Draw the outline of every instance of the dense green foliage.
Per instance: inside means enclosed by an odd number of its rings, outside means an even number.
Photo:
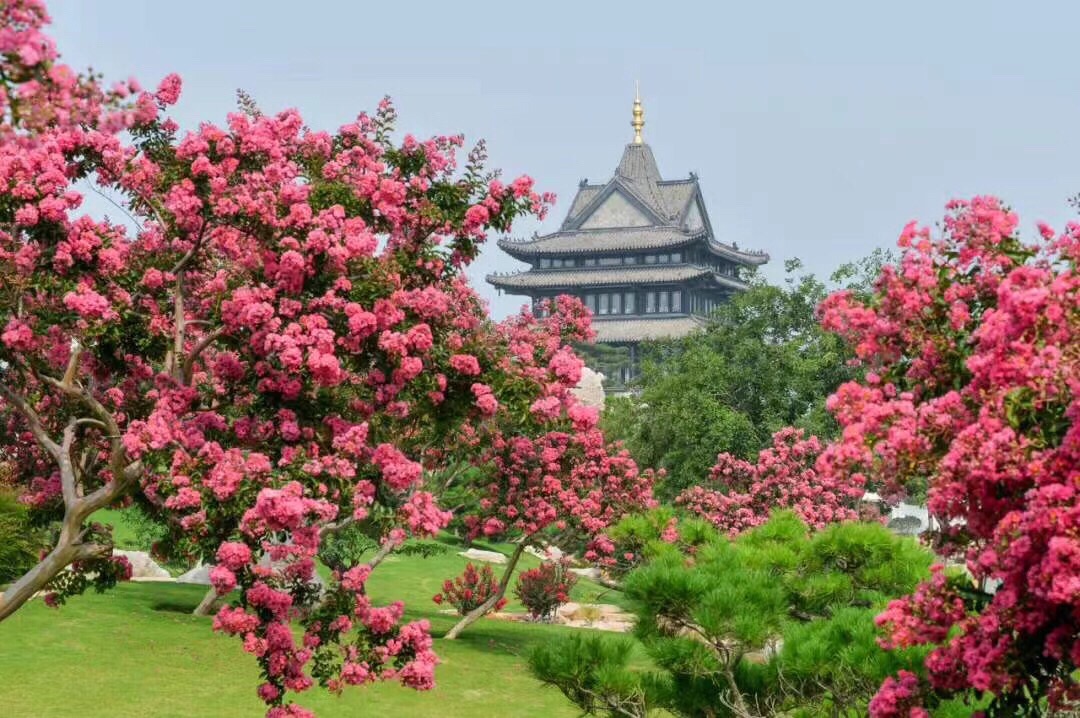
[[[33,566],[38,560],[38,550],[43,542],[37,539],[38,532],[31,526],[27,507],[18,501],[16,496],[13,492],[0,488],[0,585],[16,579]]]
[[[379,547],[378,542],[369,536],[362,526],[355,524],[350,524],[337,531],[328,533],[323,539],[319,551],[319,559],[328,567],[333,570],[344,571],[357,565],[362,561],[365,554],[369,554]]]
[[[602,637],[574,637],[544,645],[534,652],[530,666],[539,679],[558,687],[586,713],[607,716],[649,716],[662,709],[678,716],[761,716],[782,712],[807,716],[865,715],[866,705],[883,678],[901,668],[919,671],[921,652],[885,652],[877,646],[873,617],[890,598],[908,592],[927,574],[932,557],[911,539],[896,537],[879,524],[839,523],[811,536],[806,526],[791,514],[783,513],[733,541],[714,533],[702,544],[703,523],[693,522],[679,527],[680,536],[672,543],[654,539],[645,550],[646,564],[630,573],[624,583],[625,594],[636,602],[637,633],[655,664],[655,671],[637,671],[630,665],[628,644]]]
[[[759,277],[751,280],[751,288],[717,308],[704,331],[678,340],[645,345],[637,396],[609,400],[603,424],[610,437],[623,439],[639,464],[667,469],[668,477],[658,488],[660,498],[671,499],[683,489],[704,479],[720,451],[748,460],[769,444],[773,433],[785,426],[797,426],[825,439],[834,432],[834,424],[824,408],[825,398],[841,383],[850,378],[847,363],[850,355],[840,339],[821,330],[815,311],[830,289],[813,275],[802,273],[798,259],[786,263],[788,278],[779,287],[767,284]],[[888,254],[877,253],[861,261],[841,267],[832,277],[833,284],[864,293]]]

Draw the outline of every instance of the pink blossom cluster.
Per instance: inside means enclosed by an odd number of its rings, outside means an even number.
[[[1060,235],[1041,223],[1037,241],[1028,244],[1018,237],[1019,217],[993,197],[951,202],[939,237],[912,223],[901,234],[899,264],[885,267],[868,302],[841,291],[822,305],[822,324],[847,339],[856,350],[866,378],[841,387],[828,403],[842,428],[842,438],[824,450],[818,468],[831,475],[865,477],[868,487],[894,498],[925,489],[929,511],[941,528],[931,536],[939,552],[964,561],[975,585],[938,574],[911,596],[892,603],[880,619],[889,645],[933,645],[926,662],[930,688],[942,697],[982,691],[1004,702],[1025,694],[1047,696],[1058,708],[1077,693],[1075,674],[1080,660],[1080,412],[1080,223],[1070,223]],[[872,707],[873,715],[894,715],[898,686],[906,680],[885,685]],[[997,587],[975,600],[981,588]]]
[[[652,495],[653,474],[649,471],[640,471],[628,453],[620,447],[607,444],[598,426],[596,412],[578,412],[573,396],[566,394],[557,400],[560,410],[533,417],[538,423],[536,438],[519,433],[508,435],[495,430],[486,439],[490,447],[480,454],[478,464],[489,471],[477,509],[465,515],[465,523],[472,536],[503,537],[510,535],[531,536],[550,526],[574,526],[591,538],[586,558],[599,561],[610,552],[611,542],[604,537],[604,530],[628,513],[655,505]]]
[[[900,670],[896,678],[888,677],[879,691],[870,702],[869,709],[871,715],[882,718],[929,718],[930,714],[926,709],[918,705],[920,688],[918,677],[909,671]]]
[[[804,431],[788,427],[774,434],[772,446],[761,451],[755,465],[726,453],[720,454],[710,473],[709,484],[691,487],[680,494],[674,502],[690,512],[709,521],[719,529],[733,537],[768,520],[771,510],[791,509],[812,528],[820,529],[833,522],[858,520],[858,504],[865,492],[860,476],[837,477],[819,471],[816,465],[823,448],[817,437],[804,438]]]

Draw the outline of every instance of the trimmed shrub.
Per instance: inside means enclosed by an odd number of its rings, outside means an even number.
[[[444,581],[442,592],[433,596],[433,601],[437,604],[447,603],[456,609],[459,615],[465,615],[481,605],[498,591],[498,583],[489,564],[479,569],[471,563],[467,563],[463,575]],[[500,610],[506,603],[506,599],[502,598],[494,605],[492,610]]]
[[[570,592],[577,580],[577,576],[571,572],[565,562],[544,562],[540,566],[520,573],[515,588],[515,594],[535,620],[546,620],[551,618],[560,605],[568,602]]]

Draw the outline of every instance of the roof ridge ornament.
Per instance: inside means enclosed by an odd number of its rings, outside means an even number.
[[[633,118],[631,125],[634,130],[634,137],[633,144],[638,145],[643,145],[642,130],[645,123],[643,106],[640,98],[639,83],[635,80],[635,98],[633,106]]]

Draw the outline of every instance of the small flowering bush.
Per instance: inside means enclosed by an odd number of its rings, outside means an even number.
[[[569,570],[568,564],[562,561],[547,561],[537,567],[521,572],[517,577],[514,594],[535,620],[547,620],[553,617],[559,606],[568,602],[570,592],[577,581],[577,576]]]
[[[815,465],[824,447],[816,437],[805,438],[802,430],[788,427],[773,435],[773,446],[761,451],[756,465],[722,452],[711,472],[708,484],[691,487],[676,497],[675,504],[704,519],[732,537],[767,521],[772,510],[791,509],[812,528],[819,529],[835,522],[859,519],[858,505],[865,492],[862,475],[838,475],[821,472]]]
[[[441,592],[433,597],[433,601],[440,605],[446,603],[455,608],[459,615],[465,615],[482,605],[499,590],[498,582],[490,566],[486,564],[478,569],[472,563],[468,563],[462,575],[445,581]],[[506,605],[506,599],[499,599],[492,605],[492,610],[499,610]]]
[[[884,683],[869,709],[876,718],[925,714],[944,699],[972,700],[979,695],[990,697],[986,715],[1028,715],[1074,707],[1080,697],[1076,671],[1080,665],[1080,404],[1080,223],[1070,223],[1061,234],[1042,223],[1035,241],[1020,239],[1018,216],[993,197],[951,202],[939,236],[911,222],[900,236],[900,263],[884,267],[872,297],[862,300],[844,291],[833,295],[821,307],[823,325],[853,345],[865,377],[841,386],[828,403],[842,430],[841,438],[823,451],[816,468],[826,475],[855,477],[885,496],[898,497],[926,490],[928,509],[940,527],[930,536],[938,553],[963,562],[971,578],[952,576],[939,569],[910,594],[891,603],[878,618],[886,648],[929,647],[924,677],[908,671]]]

